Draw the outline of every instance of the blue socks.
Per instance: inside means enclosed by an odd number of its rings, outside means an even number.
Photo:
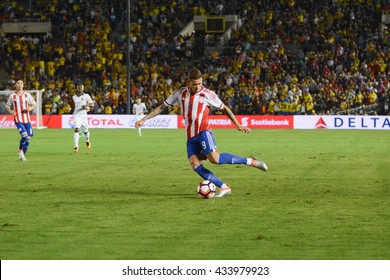
[[[225,184],[209,170],[205,168],[201,163],[200,165],[194,168],[194,171],[198,173],[203,179],[208,180],[214,183],[216,186],[221,187]],[[223,153],[219,155],[218,165],[219,164],[247,164],[247,158],[228,153]]]
[[[221,153],[219,156],[219,160],[218,164],[247,164],[247,159],[243,157],[228,153]]]
[[[194,168],[194,171],[198,173],[203,179],[208,180],[212,182],[218,187],[222,187],[222,186],[224,183],[209,170],[207,169],[202,165],[202,164]]]
[[[26,154],[27,151],[30,143],[30,138],[26,135],[27,136],[22,136],[20,140],[19,147],[19,149],[23,149],[24,154]]]
[[[27,138],[24,144],[23,149],[24,154],[26,154],[27,151],[30,144],[30,138]]]

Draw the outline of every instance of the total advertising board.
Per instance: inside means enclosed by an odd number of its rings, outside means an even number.
[[[135,115],[88,115],[88,124],[89,128],[114,128],[125,129],[134,128],[135,126],[136,119]],[[164,129],[177,129],[177,115],[160,115],[148,120],[144,124],[143,128]],[[62,128],[74,128],[74,117],[71,115],[62,115]]]

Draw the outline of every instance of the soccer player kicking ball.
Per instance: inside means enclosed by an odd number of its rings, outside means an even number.
[[[86,142],[86,146],[89,150],[91,147],[90,138],[90,134],[88,128],[88,122],[87,113],[91,110],[93,110],[93,102],[89,94],[84,93],[84,84],[77,84],[77,93],[73,96],[74,106],[74,110],[73,114],[74,118],[74,152],[77,153],[79,148],[80,129],[84,136]]]
[[[164,103],[158,106],[142,119],[135,123],[136,128],[141,127],[145,121],[158,115],[167,108],[179,103],[182,108],[182,113],[185,120],[187,139],[187,154],[189,162],[195,172],[196,172],[204,179],[212,182],[221,189],[215,197],[221,197],[229,195],[232,193],[231,187],[225,183],[203,166],[202,160],[208,159],[212,164],[245,164],[259,169],[265,171],[268,169],[265,163],[252,157],[245,158],[240,156],[228,153],[223,153],[219,154],[214,137],[208,122],[208,116],[210,108],[214,107],[222,110],[236,126],[239,131],[246,133],[251,132],[250,128],[240,125],[234,114],[219,98],[214,91],[208,89],[203,86],[202,72],[195,68],[189,72],[189,85],[176,90],[166,99]]]
[[[15,84],[15,92],[10,95],[7,101],[6,105],[6,109],[10,114],[14,115],[15,124],[20,134],[21,138],[19,142],[18,156],[21,161],[27,161],[25,155],[29,147],[30,142],[30,138],[33,137],[33,131],[29,112],[35,108],[36,104],[34,99],[31,94],[23,90],[24,86],[24,82],[21,80],[17,80]]]

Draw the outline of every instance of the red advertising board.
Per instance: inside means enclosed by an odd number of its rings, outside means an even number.
[[[62,128],[62,116],[60,115],[43,115],[42,118],[43,126],[47,127],[48,128]]]
[[[293,116],[269,116],[247,115],[236,115],[237,120],[239,121],[241,125],[246,126],[251,128],[274,129],[293,129],[294,127]],[[227,116],[223,115],[208,115],[209,123],[212,128],[236,128],[234,124]],[[178,118],[178,128],[185,128],[184,118],[180,115]]]
[[[43,115],[42,118],[42,122],[44,127],[51,128],[61,128],[62,126],[62,116],[60,115]],[[0,128],[10,128],[15,127],[14,118],[12,115],[0,115]],[[31,118],[31,122],[34,128],[36,125],[36,119],[34,115],[32,115]]]

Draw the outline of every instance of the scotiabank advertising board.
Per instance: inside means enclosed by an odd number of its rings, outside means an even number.
[[[131,128],[135,128],[135,124],[136,120],[135,115],[88,115],[88,124],[89,128],[123,128],[127,129]],[[148,120],[144,123],[143,128],[164,129],[173,129],[177,128],[177,116],[173,115],[160,115]],[[62,128],[74,128],[74,124],[73,121],[74,119],[73,115],[62,115]]]
[[[292,129],[294,126],[294,121],[292,116],[266,116],[244,115],[235,115],[240,124],[252,128],[275,129],[287,128]],[[234,124],[227,116],[223,115],[209,115],[209,123],[212,128],[237,128]],[[178,128],[185,128],[185,123],[184,118],[180,115],[178,118]]]
[[[330,116],[325,115],[321,116],[294,116],[294,129],[367,129],[386,130],[390,129],[390,116],[338,116]]]

